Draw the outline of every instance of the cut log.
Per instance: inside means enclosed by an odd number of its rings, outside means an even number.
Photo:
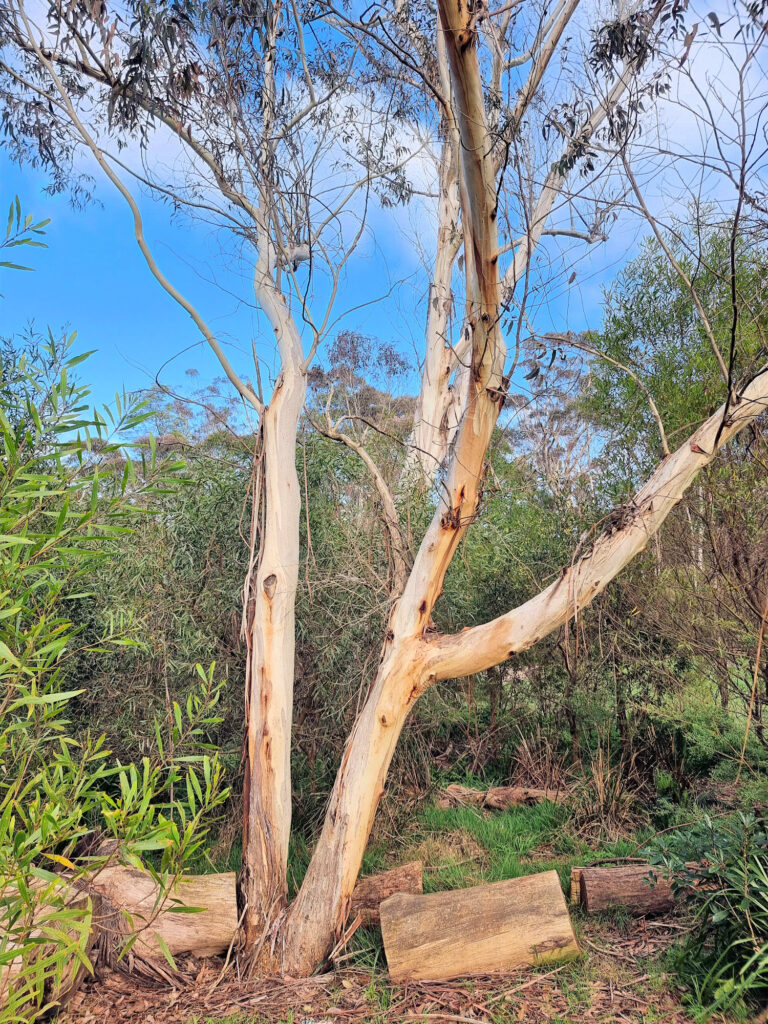
[[[581,896],[580,883],[582,867],[572,866],[570,874],[570,903],[575,906],[579,904]]]
[[[413,861],[383,873],[369,876],[359,879],[352,894],[349,919],[353,920],[360,914],[362,926],[378,925],[380,921],[380,903],[397,893],[416,895],[423,893],[423,871],[421,861]]]
[[[614,867],[585,867],[572,870],[571,882],[573,893],[574,881],[573,870],[578,872],[579,901],[587,914],[591,914],[623,906],[635,916],[651,915],[670,911],[674,902],[670,880],[657,873],[656,881],[652,884],[649,876],[651,865],[633,865]]]
[[[457,784],[451,784],[443,790],[437,801],[437,806],[441,808],[449,808],[461,806],[481,806],[485,797],[485,791],[478,790]]]
[[[80,938],[80,931],[77,925],[63,918],[63,913],[79,910],[85,912],[81,923],[87,927],[87,913],[90,908],[92,922],[99,913],[101,898],[97,893],[86,895],[79,891],[70,889],[65,883],[55,895],[64,899],[63,904],[39,904],[35,909],[34,923],[40,925],[30,931],[22,945],[31,940],[37,943],[32,950],[0,965],[0,1009],[9,1007],[15,999],[15,1010],[28,1009],[31,1019],[36,988],[44,980],[33,976],[35,971],[42,971],[45,980],[43,999],[60,1007],[64,1006],[78,989],[88,969],[73,954],[70,961],[58,965],[48,962],[46,967],[39,966],[57,953],[57,943],[43,940],[57,930],[65,937],[59,945],[59,950],[65,941],[75,946]],[[5,943],[0,942],[0,951],[9,954],[19,947],[12,934],[4,936]],[[53,898],[49,883],[32,878],[29,882],[29,890],[47,890]],[[89,957],[95,941],[95,932],[92,928],[84,950]],[[23,972],[26,979],[20,979]]]
[[[462,976],[510,969],[514,967],[575,958],[579,950],[556,871],[547,872],[463,890],[418,896],[394,895],[381,904],[381,927],[391,980],[398,982],[413,980],[446,980]]]
[[[493,787],[487,791],[482,806],[497,810],[505,810],[512,806],[530,805],[547,801],[560,804],[564,801],[565,793],[561,790],[556,789],[513,786],[506,787]]]
[[[131,868],[115,866],[102,869],[90,884],[114,909],[111,921],[104,916],[97,923],[102,930],[118,929],[124,934],[141,931],[132,950],[144,957],[163,958],[163,942],[172,955],[188,953],[201,957],[227,952],[237,929],[236,876],[235,872],[182,877],[160,906],[156,906],[159,890],[151,875]],[[200,908],[198,912],[176,912],[173,907]],[[122,912],[119,918],[115,911]]]
[[[158,888],[149,874],[118,866],[104,869],[93,881],[92,887],[118,909],[128,914],[124,931],[143,929],[133,948],[142,956],[156,958],[162,955],[162,942],[172,954],[189,953],[202,957],[225,953],[231,944],[238,925],[236,899],[236,873],[185,876],[167,898],[159,912],[156,906]],[[389,871],[359,879],[351,897],[350,918],[361,915],[363,924],[379,924],[379,903],[396,893],[421,893],[423,889],[421,861],[415,861]],[[180,905],[203,908],[197,913],[175,913],[172,907]]]
[[[91,879],[88,888],[93,908],[93,928],[88,948],[98,945],[99,956],[111,962],[119,952],[122,940],[134,931],[140,932],[130,952],[150,964],[165,961],[164,947],[174,956],[185,953],[201,957],[225,954],[235,939],[238,925],[235,872],[183,877],[158,906],[159,888],[149,873],[122,866],[111,866],[102,869]],[[358,880],[351,899],[350,916],[354,919],[359,914],[366,925],[379,924],[379,903],[397,893],[422,893],[422,862],[414,861],[383,873]],[[48,994],[60,1004],[76,990],[85,970],[73,957],[72,967],[63,969],[60,985]],[[20,958],[0,967],[0,1005],[6,1001],[22,967]],[[79,887],[72,889],[71,907],[80,906],[88,898]],[[199,908],[197,912],[177,912],[174,907]],[[52,945],[43,944],[39,947],[45,955],[53,951]],[[50,908],[42,906],[39,911],[43,916]],[[62,875],[62,885],[68,886],[66,879]]]

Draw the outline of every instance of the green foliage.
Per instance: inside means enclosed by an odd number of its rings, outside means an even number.
[[[20,246],[47,247],[45,243],[39,240],[39,236],[46,234],[44,229],[49,223],[48,219],[43,220],[35,223],[32,215],[23,216],[21,204],[17,195],[10,206],[4,238],[0,240],[0,249],[8,249]],[[0,261],[0,268],[27,271],[32,270],[29,267],[6,261]]]
[[[705,329],[690,292],[655,238],[645,241],[640,254],[623,269],[605,293],[603,329],[593,340],[597,348],[635,372],[654,398],[671,444],[678,443],[725,399],[725,386]],[[660,455],[658,431],[649,412],[647,396],[632,377],[605,362],[596,359],[583,405],[586,413],[617,434],[609,450],[614,465],[623,463],[626,473],[622,486],[632,486],[655,466]],[[730,338],[734,314],[730,286],[731,224],[705,221],[705,211],[692,211],[693,216],[674,224],[664,239],[688,277],[692,280],[718,343]],[[764,238],[747,234],[736,241],[736,287],[739,300],[734,341],[734,379],[739,380],[765,355],[765,334],[768,323],[763,295],[768,253]]]
[[[712,1014],[731,1010],[743,1000],[754,1000],[768,992],[768,839],[763,822],[750,813],[739,812],[724,819],[705,817],[691,828],[659,837],[652,848],[650,860],[655,867],[674,874],[673,891],[692,914],[692,927],[676,959],[676,967],[691,987],[706,1019]]]
[[[199,849],[211,815],[226,796],[217,757],[200,749],[206,729],[215,722],[219,691],[210,668],[183,705],[171,705],[169,721],[155,724],[155,749],[134,766],[112,761],[103,736],[74,735],[67,716],[83,689],[69,687],[69,661],[85,649],[99,650],[134,645],[130,617],[107,614],[105,630],[86,641],[71,617],[104,559],[106,542],[127,533],[139,507],[149,494],[167,488],[180,464],[159,458],[154,447],[134,464],[120,439],[142,422],[142,407],[128,395],[116,396],[116,409],[87,412],[87,392],[71,373],[84,357],[72,354],[73,335],[57,343],[51,338],[24,354],[6,345],[2,367],[4,398],[0,421],[0,680],[0,989],[4,993],[0,1021],[30,1020],[49,1010],[71,978],[72,963],[87,969],[92,903],[82,885],[107,859],[82,856],[85,840],[101,832],[119,841],[121,859],[138,867],[147,851],[162,852],[154,871],[163,897],[180,869]],[[125,942],[124,953],[135,940],[135,934]]]

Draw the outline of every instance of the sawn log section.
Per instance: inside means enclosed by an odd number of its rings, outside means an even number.
[[[236,898],[236,875],[227,873],[183,877],[158,911],[156,905],[158,889],[150,874],[115,865],[104,869],[93,880],[92,887],[114,907],[129,914],[134,929],[141,930],[133,950],[146,957],[163,957],[162,942],[172,954],[183,953],[206,956],[225,953],[234,939],[238,925]],[[398,892],[422,893],[422,862],[414,861],[383,873],[359,879],[351,897],[349,918],[354,919],[359,913],[363,924],[378,924],[380,902]],[[198,913],[177,913],[171,908],[180,905],[200,908]],[[123,931],[131,930],[126,921]]]
[[[588,915],[623,906],[636,916],[664,913],[672,909],[674,902],[670,880],[657,874],[654,883],[650,881],[651,866],[646,863],[606,867],[575,867],[571,869],[571,902],[578,901]]]
[[[391,980],[398,982],[412,980],[445,980],[466,975],[505,970],[521,965],[576,958],[579,951],[557,873],[548,871],[542,873],[462,890],[418,896],[396,895],[383,902],[380,909],[382,932]]]
[[[72,888],[72,907],[90,895],[93,902],[93,925],[91,945],[99,940],[107,957],[119,954],[123,938],[135,931],[138,935],[131,953],[148,962],[165,962],[164,946],[172,956],[188,953],[200,957],[225,954],[236,939],[238,924],[236,893],[236,876],[234,872],[182,877],[158,905],[158,887],[150,874],[128,867],[116,865],[100,869],[85,887]],[[351,897],[349,917],[354,920],[359,914],[363,924],[377,924],[379,919],[379,902],[397,892],[422,893],[422,862],[414,861],[383,873],[359,879]],[[0,967],[0,1007],[21,967],[21,957]],[[83,973],[74,961],[72,971],[64,973],[64,981],[56,997],[75,991]],[[199,908],[195,913],[174,912],[173,907]],[[62,875],[62,885],[65,889],[69,883]],[[38,948],[47,952],[50,948],[43,944]],[[50,909],[42,906],[41,915]]]

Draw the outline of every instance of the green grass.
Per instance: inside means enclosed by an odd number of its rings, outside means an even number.
[[[364,854],[361,875],[371,874],[418,857],[425,861],[424,892],[442,891],[503,880],[552,869],[558,870],[564,891],[568,892],[570,867],[589,863],[601,857],[621,857],[634,853],[640,837],[604,844],[597,852],[567,832],[568,812],[564,807],[547,802],[535,805],[516,807],[504,812],[490,812],[471,807],[444,809],[429,806],[420,813],[395,847],[374,839]],[[224,857],[201,856],[190,868],[195,873],[239,871],[242,846],[237,841]],[[310,849],[300,836],[291,839],[288,870],[291,895],[296,891],[309,863]],[[461,854],[451,847],[463,837],[473,849]]]
[[[395,846],[373,840],[364,857],[362,873],[373,873],[419,857],[424,863],[424,892],[433,892],[504,880],[553,869],[557,870],[565,893],[569,891],[571,865],[589,864],[600,858],[628,856],[634,852],[640,837],[602,845],[597,852],[567,832],[568,813],[566,808],[548,802],[513,808],[505,812],[489,812],[469,807],[443,809],[430,806],[421,812]],[[356,954],[345,964],[369,972],[371,980],[365,995],[371,1012],[364,1019],[365,1024],[378,1024],[384,1017],[393,997],[385,973],[386,963],[379,929],[359,929],[350,942],[349,951]],[[569,1004],[566,1015],[553,1018],[551,1024],[578,1024],[589,1004],[589,984],[595,970],[587,958],[568,965],[558,980]],[[310,851],[301,839],[291,843],[289,876],[294,891],[306,869]],[[189,1024],[264,1024],[261,1017],[234,1017],[222,1019],[199,1019]],[[492,1017],[493,1024],[511,1024],[518,1021],[516,1006],[500,1005]],[[239,865],[240,847],[235,845],[226,861],[214,862],[215,870],[236,870]],[[577,908],[571,912],[577,936],[583,927],[583,916]],[[621,911],[605,916],[620,925]],[[297,1024],[291,1018],[270,1024]]]
[[[439,843],[441,837],[459,834],[471,837],[483,856],[475,863],[467,863],[465,859],[447,857],[443,863],[427,864],[425,872],[425,892],[465,887],[484,882],[493,882],[553,869],[558,871],[564,891],[568,891],[570,880],[570,866],[592,862],[598,855],[585,844],[574,839],[566,832],[567,812],[563,807],[547,802],[540,804],[513,808],[505,812],[486,812],[469,807],[451,809],[427,808],[417,819],[408,836],[408,844],[399,859],[407,859],[408,848],[418,850],[419,842],[433,838]],[[625,840],[602,846],[599,856],[618,857],[630,854],[637,845],[636,841]]]
[[[424,862],[424,891],[428,893],[469,887],[549,870],[557,870],[564,893],[569,894],[571,866],[588,864],[601,857],[619,857],[632,854],[638,842],[629,840],[603,845],[598,853],[570,837],[565,830],[567,811],[562,807],[548,802],[536,805],[516,807],[504,812],[486,812],[470,807],[447,809],[428,807],[419,815],[394,851],[381,844],[374,844],[367,850],[362,873],[372,873],[419,857]],[[349,951],[356,954],[347,964],[375,974],[387,968],[380,932],[376,929],[359,929],[350,942]],[[606,921],[621,923],[622,910],[602,915]],[[572,913],[575,929],[578,935],[583,917],[577,907]],[[586,968],[576,963],[572,969],[576,976]],[[457,843],[465,848],[456,852]]]

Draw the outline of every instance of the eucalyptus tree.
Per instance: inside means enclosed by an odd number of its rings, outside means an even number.
[[[110,5],[55,3],[45,10],[20,0],[0,7],[2,118],[6,145],[14,158],[48,167],[55,187],[71,186],[82,199],[90,183],[78,172],[80,151],[85,149],[130,208],[135,239],[150,271],[169,297],[183,308],[219,360],[258,436],[251,531],[251,553],[244,590],[242,629],[247,644],[244,851],[240,883],[246,946],[253,948],[285,903],[291,801],[290,742],[294,665],[294,611],[299,559],[299,486],[295,468],[296,430],[305,398],[308,367],[333,319],[340,278],[364,231],[366,207],[376,192],[397,203],[407,192],[393,109],[407,116],[409,100],[395,84],[382,99],[358,58],[358,48],[314,20],[308,28],[306,5],[277,3],[176,5],[133,3]],[[237,370],[205,317],[163,272],[147,240],[124,149],[139,140],[142,156],[141,183],[155,194],[228,230],[252,253],[253,296],[273,338],[278,371],[270,394],[264,398],[257,356],[249,378]],[[185,173],[169,175],[153,147],[171,142],[185,157]]]
[[[470,524],[480,516],[488,447],[508,394],[528,312],[532,254],[547,229],[583,233],[559,220],[573,197],[565,187],[583,170],[594,171],[599,149],[622,150],[630,112],[665,87],[657,59],[659,33],[682,25],[682,7],[664,0],[619,13],[590,38],[576,97],[547,96],[547,72],[556,77],[577,0],[563,0],[542,17],[524,0],[491,10],[482,3],[442,0],[437,5],[395,4],[396,27],[385,13],[361,19],[344,9],[300,2],[189,7],[54,3],[41,27],[21,0],[7,0],[0,9],[2,100],[7,143],[18,157],[43,160],[63,182],[75,146],[85,146],[131,208],[136,238],[151,271],[173,300],[181,304],[219,359],[258,430],[250,556],[244,591],[243,628],[248,647],[243,865],[240,888],[244,946],[251,963],[299,976],[315,969],[343,933],[352,891],[398,738],[413,704],[436,682],[486,670],[534,644],[588,604],[648,541],[703,466],[760,411],[768,393],[768,374],[732,383],[729,407],[714,415],[650,477],[629,510],[536,597],[487,623],[444,636],[431,623],[447,570]],[[392,112],[410,121],[405,136],[412,141],[423,128],[426,96],[437,140],[448,142],[439,151],[438,273],[427,305],[434,311],[415,430],[437,431],[436,441],[415,440],[433,454],[422,466],[428,480],[441,462],[434,514],[414,552],[401,542],[378,669],[347,741],[319,839],[298,896],[287,904],[286,870],[291,816],[290,749],[294,653],[294,612],[299,556],[299,487],[295,469],[296,432],[310,364],[331,322],[331,301],[363,230],[360,210],[378,199],[383,207],[409,195],[407,163],[418,145],[404,145]],[[146,148],[147,186],[227,225],[252,248],[254,297],[273,333],[280,368],[270,395],[235,370],[203,316],[162,273],[144,237],[140,213],[115,147],[136,136]],[[188,181],[159,181],[150,157],[154,131],[164,131],[190,154]],[[360,454],[384,503],[393,539],[401,537],[397,504],[360,439],[329,413],[328,431]],[[547,149],[522,143],[521,131],[529,112],[546,106]],[[453,339],[447,339],[454,273],[463,273],[463,307]],[[513,30],[525,10],[532,11],[533,39]],[[320,181],[331,169],[337,175],[329,190]]]
[[[604,240],[622,202],[626,184],[611,172],[611,158],[598,163],[596,149],[616,151],[627,143],[626,133],[618,128],[646,95],[656,98],[667,86],[664,65],[648,66],[655,49],[652,39],[660,17],[680,18],[676,4],[619,8],[604,16],[576,0],[560,0],[556,3],[502,4],[495,12],[482,3],[472,5],[471,20],[484,53],[481,60],[489,147],[497,195],[495,207],[501,274],[503,330],[513,341],[512,371],[522,357],[521,343],[528,333],[526,326],[567,267],[587,255],[589,247]],[[401,53],[418,55],[435,125],[437,198],[434,255],[430,260],[422,372],[401,485],[430,487],[447,460],[463,412],[469,369],[469,340],[461,310],[465,254],[462,223],[461,140],[450,82],[451,72],[444,35],[433,36],[425,5],[400,0],[390,9],[375,6],[367,22],[351,23],[372,53],[398,46]],[[631,36],[635,52],[624,51]]]
[[[432,611],[440,595],[445,572],[467,528],[476,519],[481,505],[486,453],[511,381],[507,374],[504,314],[510,288],[525,267],[560,193],[560,183],[577,162],[592,160],[595,126],[607,121],[607,137],[621,142],[628,120],[627,110],[642,100],[637,92],[625,98],[653,51],[656,19],[680,17],[680,9],[661,6],[634,13],[596,38],[592,53],[596,63],[612,81],[602,101],[587,111],[584,122],[572,110],[561,157],[552,164],[530,218],[528,231],[510,263],[512,272],[503,270],[499,224],[507,159],[498,157],[485,75],[495,60],[482,50],[483,25],[492,14],[485,8],[445,0],[439,4],[440,32],[436,50],[445,47],[446,92],[441,94],[446,133],[455,133],[466,297],[462,321],[463,365],[466,370],[460,418],[441,477],[436,512],[417,550],[407,581],[392,608],[378,672],[348,741],[323,829],[301,890],[289,914],[286,933],[289,967],[318,960],[328,930],[344,921],[344,902],[350,893],[397,739],[413,703],[437,681],[482,671],[533,645],[587,605],[648,541],[701,468],[711,460],[719,447],[762,411],[768,379],[765,371],[746,381],[736,407],[714,414],[680,450],[669,456],[623,512],[548,588],[518,609],[451,637],[436,635],[430,629]],[[393,43],[384,26],[358,22],[352,26],[387,49]],[[524,85],[520,95],[534,94],[543,70],[535,63],[530,91]]]

